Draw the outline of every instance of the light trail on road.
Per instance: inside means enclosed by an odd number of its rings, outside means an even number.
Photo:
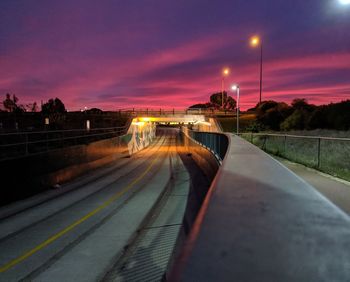
[[[48,212],[52,206],[62,198],[60,197],[26,211],[22,214],[15,215],[0,222],[0,228],[14,222],[20,226],[13,227],[13,232],[8,231],[0,235],[0,247],[2,251],[0,255],[0,281],[17,281],[23,279],[34,279],[66,257],[77,255],[75,251],[83,241],[87,241],[105,227],[110,228],[114,226],[113,234],[104,234],[108,236],[122,234],[119,246],[115,245],[115,251],[105,255],[109,257],[100,261],[102,270],[106,265],[107,261],[115,257],[120,250],[134,232],[166,185],[170,176],[170,155],[176,151],[175,139],[178,131],[174,130],[160,131],[159,135],[152,146],[138,153],[125,163],[124,175],[120,175],[111,183],[104,185],[89,195],[83,193],[85,187],[80,188],[73,193],[81,194],[82,198],[74,198],[74,202],[67,206],[63,204],[61,209],[52,213]],[[38,213],[42,216],[34,216],[33,222],[29,219],[30,225],[26,224],[22,218],[28,211],[32,214]],[[69,199],[71,191],[62,197]],[[94,255],[93,247],[89,252]],[[22,219],[16,222],[17,217]],[[87,184],[93,186],[94,182]],[[104,243],[98,242],[96,246]],[[49,216],[44,216],[47,211]],[[126,218],[130,221],[125,223]]]

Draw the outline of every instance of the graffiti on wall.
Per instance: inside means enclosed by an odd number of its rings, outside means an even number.
[[[128,139],[129,139],[127,143],[128,149],[130,154],[136,153],[137,151],[141,150],[149,145],[155,137],[156,129],[156,127],[154,123],[146,121],[140,121],[139,119],[135,118],[132,122],[127,133]]]

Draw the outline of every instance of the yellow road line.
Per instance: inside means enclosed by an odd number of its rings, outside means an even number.
[[[128,191],[136,184],[145,177],[145,176],[151,169],[154,165],[158,157],[153,160],[149,166],[140,176],[135,179],[130,183],[121,191],[112,196],[108,199],[102,204],[92,211],[62,230],[27,252],[20,256],[10,261],[4,265],[0,267],[0,273],[4,272],[26,259],[42,249],[61,237],[88,219],[102,210],[115,201]]]

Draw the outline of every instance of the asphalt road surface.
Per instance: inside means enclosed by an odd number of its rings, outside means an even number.
[[[117,258],[146,216],[165,188],[170,179],[172,166],[176,153],[176,136],[178,132],[176,129],[161,130],[154,143],[149,147],[131,157],[119,160],[115,167],[110,167],[107,174],[85,184],[81,187],[0,221],[0,281],[17,281],[21,280],[40,281],[95,281],[101,279]]]

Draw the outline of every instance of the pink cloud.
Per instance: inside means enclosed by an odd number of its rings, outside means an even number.
[[[79,55],[76,50],[70,53],[72,43],[68,42],[62,45],[63,51],[40,47],[35,44],[16,49],[8,55],[1,57],[2,65],[0,72],[0,88],[4,92],[15,92],[23,102],[46,100],[52,97],[60,97],[70,110],[76,110],[85,106],[92,107],[100,107],[107,110],[111,110],[122,107],[156,107],[183,108],[193,104],[208,101],[210,93],[219,91],[221,81],[219,63],[214,66],[210,64],[198,67],[198,71],[194,71],[189,75],[183,75],[186,70],[173,73],[168,77],[159,78],[152,73],[166,71],[174,67],[204,61],[219,53],[224,48],[229,48],[237,43],[237,39],[231,36],[231,31],[191,40],[184,44],[155,51],[151,53],[128,56],[113,55],[104,56],[100,54],[95,56]],[[267,59],[264,63],[264,99],[273,99],[290,102],[293,98],[307,98],[309,102],[318,104],[342,100],[350,96],[350,84],[337,82],[334,86],[330,81],[314,81],[314,77],[325,71],[329,73],[349,69],[350,53],[329,53],[274,59]],[[242,108],[246,109],[253,106],[257,103],[259,87],[259,63],[244,63],[241,59],[238,63],[232,62],[233,67],[232,75],[226,79],[227,89],[231,82],[240,82],[242,93]],[[89,49],[97,48],[99,43],[114,44],[108,35],[98,35],[93,43],[84,38],[79,44],[90,44]],[[311,81],[302,83],[306,78]]]

